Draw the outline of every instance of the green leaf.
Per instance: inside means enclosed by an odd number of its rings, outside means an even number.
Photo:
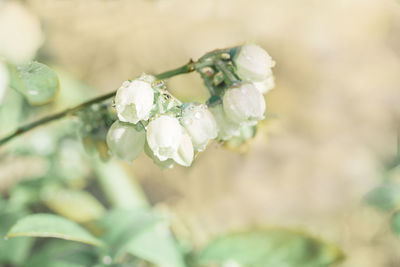
[[[258,229],[249,231],[228,234],[215,239],[196,255],[195,260],[199,265],[209,265],[214,264],[218,266],[228,262],[234,262],[240,265],[248,267],[263,267],[267,266],[282,267],[317,267],[328,266],[341,260],[343,257],[341,250],[337,247],[308,236],[308,235],[290,230],[280,229]]]
[[[368,204],[377,208],[384,211],[390,211],[396,208],[400,203],[400,187],[396,184],[391,182],[387,182],[380,185],[369,192],[364,198]]]
[[[115,208],[124,209],[128,209],[145,208],[149,206],[145,196],[141,188],[135,181],[131,175],[125,170],[121,164],[113,160],[111,160],[105,163],[98,161],[94,162],[96,177],[100,183],[101,187],[108,199]]]
[[[175,240],[170,231],[169,226],[166,222],[160,222],[152,227],[145,229],[133,237],[126,245],[124,249],[126,252],[160,266],[169,266],[180,267],[185,266],[182,253],[181,253]]]
[[[144,209],[136,210],[114,210],[105,216],[101,223],[106,229],[106,233],[104,237],[105,242],[113,249],[112,255],[117,259],[122,258],[128,253],[157,265],[180,267],[185,266],[183,262],[183,258],[169,229],[166,219],[161,217],[150,210]]]
[[[97,263],[99,259],[98,255],[93,247],[84,244],[80,244],[69,242],[64,242],[60,240],[55,239],[42,244],[38,250],[37,248],[30,258],[26,261],[24,263],[23,267],[59,267],[64,266],[75,267],[92,266]]]
[[[148,227],[150,227],[163,218],[155,214],[150,210],[146,209],[124,210],[120,209],[116,209],[108,212],[99,222],[101,227],[104,228],[104,234],[102,238],[109,246],[112,250],[111,252],[111,256],[118,254],[123,247],[127,244],[131,238],[142,231]]]
[[[34,239],[30,238],[6,240],[3,238],[6,234],[8,229],[20,218],[26,214],[26,212],[20,210],[6,211],[0,209],[0,263],[9,263],[14,265],[18,265],[24,262],[28,256],[30,250],[33,244]]]
[[[44,202],[50,209],[59,214],[67,218],[80,223],[92,221],[100,218],[103,214],[105,210],[98,200],[86,191],[78,190],[74,190],[61,188],[57,186],[49,186],[44,189],[42,194]]]
[[[17,66],[18,67],[10,66],[10,74],[11,78],[10,87],[18,91],[25,96],[28,101],[33,105],[39,105],[47,103],[52,100],[58,91],[59,87],[59,81],[56,73],[51,69],[47,66],[38,62],[34,61],[25,65]]]
[[[392,231],[398,236],[400,237],[400,211],[396,211],[392,216],[390,222]]]
[[[7,234],[5,238],[18,237],[48,237],[57,238],[79,242],[97,246],[101,246],[103,243],[98,239],[93,236],[83,228],[77,224],[62,217],[50,214],[36,214],[34,215],[30,215],[18,221],[11,229]]]

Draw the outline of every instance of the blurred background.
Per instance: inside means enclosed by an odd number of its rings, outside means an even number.
[[[345,0],[329,1],[307,0],[296,1],[282,0],[152,0],[24,0],[25,7],[40,20],[44,41],[38,52],[38,59],[95,89],[83,96],[63,98],[68,87],[61,81],[60,90],[54,110],[78,104],[84,99],[114,90],[125,80],[132,78],[143,72],[158,73],[184,64],[191,58],[196,59],[210,50],[254,42],[266,49],[277,63],[274,69],[277,87],[266,95],[267,111],[272,116],[260,126],[254,139],[238,148],[230,148],[214,142],[196,160],[190,169],[176,166],[172,169],[159,170],[145,154],[131,164],[120,163],[141,186],[152,204],[172,214],[174,231],[202,246],[211,236],[233,229],[258,225],[284,226],[304,230],[339,245],[346,253],[346,260],[339,265],[344,267],[363,266],[400,266],[400,240],[391,233],[388,222],[390,216],[373,209],[362,202],[364,195],[380,183],[387,164],[397,153],[397,132],[400,126],[400,3],[394,0]],[[194,73],[173,78],[167,82],[172,92],[183,101],[206,101],[207,94],[198,75]],[[26,167],[30,173],[41,166],[33,162],[11,166],[12,158],[0,163],[0,187],[6,188],[11,184],[9,172],[18,177]],[[400,170],[393,174],[400,180]]]

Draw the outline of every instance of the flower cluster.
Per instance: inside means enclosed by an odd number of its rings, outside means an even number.
[[[264,118],[266,106],[263,94],[270,90],[274,85],[274,80],[271,69],[275,63],[264,49],[256,45],[246,45],[233,49],[234,55],[227,57],[217,53],[200,62],[202,67],[195,70],[201,73],[205,64],[207,68],[217,70],[212,72],[213,78],[223,75],[223,81],[210,90],[211,97],[207,104],[193,103],[182,103],[167,91],[163,81],[159,81],[154,76],[143,74],[138,78],[130,81],[125,81],[118,90],[115,97],[115,108],[118,118],[109,129],[107,136],[107,144],[111,153],[119,158],[130,162],[139,156],[143,150],[159,166],[163,168],[170,168],[175,163],[185,166],[191,165],[197,152],[203,151],[212,139],[225,141],[241,134],[246,127],[253,127],[260,120]],[[213,65],[218,61],[218,67]],[[221,56],[225,61],[221,61]]]

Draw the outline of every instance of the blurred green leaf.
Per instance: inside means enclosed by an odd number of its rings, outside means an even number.
[[[169,229],[166,219],[147,209],[140,209],[136,210],[114,210],[105,216],[101,223],[107,230],[104,236],[105,242],[113,248],[112,254],[117,258],[123,258],[127,253],[150,262],[157,265],[164,266],[170,266],[179,267],[184,266],[183,258]]]
[[[102,238],[110,247],[112,249],[111,254],[114,255],[118,253],[125,245],[131,238],[148,227],[150,227],[163,218],[155,214],[151,210],[147,209],[124,210],[120,209],[116,209],[108,212],[99,222],[100,226],[104,229],[104,234]]]
[[[56,73],[51,69],[47,66],[38,62],[34,61],[24,65],[15,67],[11,66],[10,69],[10,77],[11,75],[10,87],[18,91],[26,97],[30,104],[35,105],[39,105],[47,103],[53,99],[57,92],[59,88],[59,81]]]
[[[103,243],[98,239],[93,236],[83,228],[77,224],[62,217],[50,214],[37,214],[33,215],[30,215],[19,220],[11,229],[7,234],[5,238],[18,237],[47,237],[58,238],[68,240],[75,241],[97,246],[101,246]]]
[[[364,198],[368,204],[377,208],[384,211],[390,211],[396,208],[400,203],[400,187],[396,184],[391,182],[387,182],[380,185],[369,192]]]
[[[113,160],[107,162],[95,161],[94,164],[95,172],[102,189],[107,197],[107,198],[115,208],[124,209],[131,209],[144,208],[149,206],[149,205],[143,192],[139,185],[135,182],[121,164]]]
[[[18,210],[10,211],[6,211],[4,205],[0,210],[0,263],[4,263],[19,264],[23,263],[26,259],[33,244],[33,238],[28,238],[7,240],[3,239],[9,228],[20,218],[26,215],[25,211]]]
[[[280,229],[262,229],[228,234],[212,240],[209,244],[196,255],[195,261],[202,266],[220,266],[229,262],[239,264],[239,266],[254,267],[264,267],[268,266],[279,267],[315,267],[330,266],[343,258],[343,254],[339,248],[333,245],[320,241],[305,234],[290,230]]]
[[[185,266],[182,255],[175,240],[170,231],[169,226],[166,222],[159,222],[153,226],[145,229],[136,235],[128,242],[124,248],[125,251],[133,255],[146,260],[160,266],[169,266],[180,267]]]
[[[2,136],[11,132],[15,130],[18,126],[22,116],[22,108],[24,101],[23,96],[17,92],[13,90],[7,90],[7,91],[3,100],[0,104],[0,135]]]
[[[65,242],[58,240],[53,240],[46,243],[33,253],[31,257],[24,263],[23,267],[60,267],[65,266],[67,267],[92,266],[98,262],[98,256],[93,248],[84,244],[80,244],[69,242]]]
[[[391,228],[394,233],[400,237],[400,211],[397,211],[392,215],[390,223],[391,223]]]
[[[61,188],[57,186],[49,186],[43,189],[42,196],[44,202],[50,209],[59,214],[69,219],[80,223],[89,222],[100,218],[103,214],[105,210],[101,203],[99,201],[86,191]]]

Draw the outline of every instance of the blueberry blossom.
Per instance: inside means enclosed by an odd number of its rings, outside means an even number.
[[[135,125],[127,123],[121,122],[117,120],[112,125],[108,131],[106,141],[110,151],[113,154],[122,160],[130,162],[137,158],[142,152],[144,147],[146,134],[144,128],[140,125]]]
[[[253,84],[262,94],[266,94],[268,92],[272,89],[274,88],[275,84],[274,76],[271,75],[271,76],[264,80],[265,81],[257,82],[253,82]]]
[[[211,139],[217,138],[217,131],[218,133],[216,122],[213,115],[208,109],[206,105],[200,104],[190,103],[183,109],[181,123],[188,133],[191,138],[193,145],[195,150],[199,151],[203,151]]]
[[[182,127],[179,122],[177,118],[167,115],[162,115],[157,117],[150,121],[147,127],[147,141],[150,148],[158,159],[162,161],[166,160],[175,156],[178,151],[179,147],[181,143],[182,135]]]
[[[264,81],[271,76],[272,76],[272,72],[271,68],[274,67],[275,63],[270,56],[264,49],[257,45],[253,44],[248,44],[240,47],[233,60],[236,70],[237,75],[244,81],[259,82]]]
[[[182,136],[181,140],[177,153],[174,155],[173,160],[180,165],[188,167],[192,164],[194,157],[194,150],[191,138],[186,131],[182,128],[183,133]]]
[[[233,137],[236,136],[240,135],[240,124],[235,123],[231,119],[227,117],[223,108],[223,106],[220,102],[220,104],[213,105],[209,107],[209,109],[213,115],[216,121],[218,130],[218,134],[217,138],[224,141],[228,140]]]
[[[137,79],[130,81],[125,81],[122,85],[117,91],[115,99],[115,105],[118,115],[119,120],[125,122],[129,122],[135,124],[142,120],[148,120],[153,107],[154,97],[154,91],[152,87],[152,82],[156,81],[154,76],[144,74]]]
[[[173,159],[169,159],[162,161],[157,157],[154,154],[154,153],[149,146],[147,140],[145,144],[144,150],[147,156],[151,158],[156,165],[159,166],[160,169],[172,168],[174,164],[174,160]]]
[[[223,108],[227,117],[235,123],[243,125],[254,125],[260,120],[264,118],[264,114],[266,107],[265,101],[262,94],[258,91],[252,83],[241,83],[231,87],[227,89],[223,97]]]

